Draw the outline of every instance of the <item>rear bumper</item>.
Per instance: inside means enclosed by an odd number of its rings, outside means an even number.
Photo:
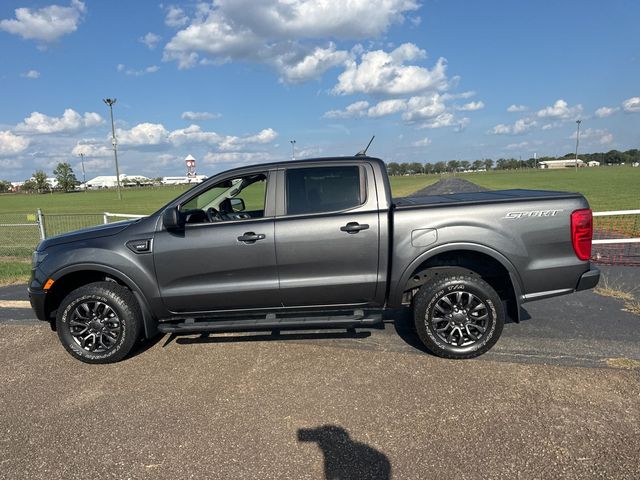
[[[598,284],[600,277],[600,271],[598,268],[591,266],[589,270],[581,275],[576,288],[576,291],[579,291],[594,288]]]

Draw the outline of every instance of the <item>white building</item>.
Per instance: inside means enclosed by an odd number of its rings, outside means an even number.
[[[110,176],[98,176],[86,182],[86,185],[81,183],[80,188],[83,189],[87,188],[90,189],[113,188],[117,187],[117,177],[114,175]],[[152,185],[152,180],[142,175],[134,175],[120,174],[120,186],[135,186]]]
[[[596,161],[589,161],[588,164],[589,167],[596,167],[600,166],[600,162]]]
[[[183,176],[171,176],[163,177],[161,183],[164,185],[171,185],[192,184],[196,184],[201,183],[208,178],[206,175],[194,175],[193,177]]]
[[[538,168],[543,169],[554,169],[563,168],[576,167],[576,162],[578,167],[586,167],[585,162],[580,159],[564,159],[560,160],[556,160],[542,161],[538,162]]]

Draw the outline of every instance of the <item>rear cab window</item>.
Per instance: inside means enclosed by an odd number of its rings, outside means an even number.
[[[359,166],[331,166],[325,167],[291,168],[286,171],[286,211],[288,215],[294,215],[333,212],[351,209],[362,205],[365,200],[364,174]]]

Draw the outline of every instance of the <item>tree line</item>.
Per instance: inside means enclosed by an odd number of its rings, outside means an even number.
[[[66,192],[73,191],[80,183],[77,179],[70,164],[65,162],[59,162],[53,172],[54,177],[57,181],[57,186],[53,189],[47,180],[48,178],[47,174],[41,169],[37,170],[33,173],[31,178],[27,179],[20,188],[21,191],[31,193],[44,193],[52,190],[58,190]],[[4,193],[10,191],[12,186],[9,181],[0,180],[0,193]]]
[[[500,158],[495,161],[491,159],[485,159],[472,161],[460,160],[441,161],[423,164],[418,162],[404,163],[391,162],[387,164],[388,175],[407,175],[470,171],[491,170],[495,166],[495,170],[509,170],[525,168],[535,168],[538,163],[546,161],[562,159],[575,159],[575,152],[559,157],[547,157],[531,158],[524,160],[512,158]],[[579,154],[579,158],[586,163],[592,161],[598,161],[602,165],[610,165],[629,164],[640,161],[640,149],[631,149],[623,152],[615,149],[605,153],[591,153]]]

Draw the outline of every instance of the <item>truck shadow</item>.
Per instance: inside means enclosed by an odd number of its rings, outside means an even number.
[[[391,463],[385,454],[364,443],[353,440],[344,428],[333,425],[324,425],[319,427],[308,429],[299,429],[297,433],[298,441],[303,442],[316,443],[322,452],[324,463],[324,473],[325,479],[336,480],[365,479],[386,480],[391,479]]]

